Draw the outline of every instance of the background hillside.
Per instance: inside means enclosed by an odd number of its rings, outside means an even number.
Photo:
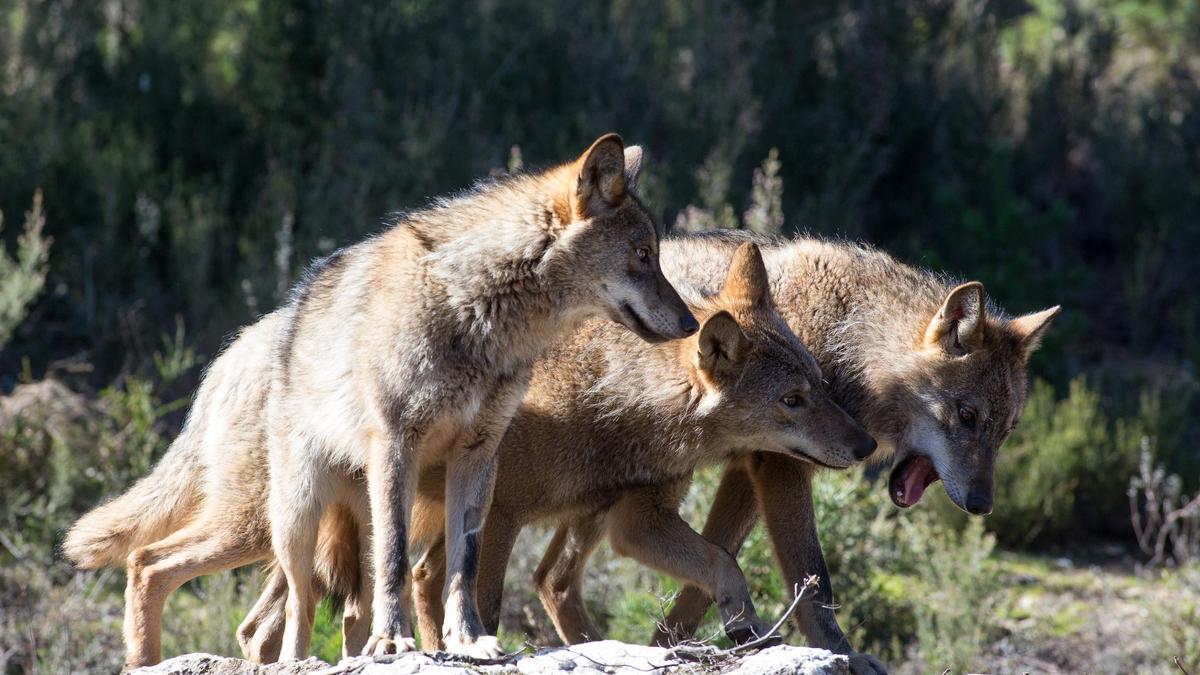
[[[984,282],[991,297],[1014,314],[1061,303],[1065,310],[1031,368],[1037,378],[1022,425],[1002,451],[996,514],[972,525],[944,504],[900,515],[861,477],[829,476],[822,522],[847,627],[859,645],[908,668],[1161,669],[1176,655],[1200,672],[1200,571],[1200,512],[1183,518],[1157,553],[1152,515],[1180,507],[1200,484],[1200,4],[1183,0],[752,2],[398,1],[354,4],[295,1],[0,0],[0,246],[0,469],[9,488],[0,493],[0,662],[8,670],[111,667],[118,662],[121,575],[75,575],[53,549],[74,516],[139,477],[172,439],[203,368],[229,332],[275,306],[307,260],[377,230],[384,214],[466,186],[491,171],[567,160],[603,131],[616,130],[649,150],[644,197],[669,228],[741,227],[865,240],[914,263]],[[257,592],[256,578],[244,572],[189,587],[167,611],[197,643],[168,643],[168,649],[234,650],[232,630]],[[667,582],[607,557],[595,566],[596,609],[616,636],[642,641]],[[534,596],[515,589],[506,630],[549,639]],[[769,611],[782,594],[760,541],[743,556]],[[1139,637],[1120,644],[1121,621],[1106,623],[1105,597],[1123,605]],[[509,578],[519,587],[540,551],[535,535]],[[699,518],[715,478],[704,475],[689,506]],[[325,649],[336,649],[331,607]]]

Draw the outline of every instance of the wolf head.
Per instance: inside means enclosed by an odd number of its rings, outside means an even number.
[[[817,362],[777,312],[771,298],[767,273],[759,248],[750,242],[741,245],[734,254],[722,291],[711,301],[710,314],[696,339],[696,347],[690,366],[694,377],[716,402],[711,414],[720,418],[719,428],[733,430],[736,444],[753,449],[781,453],[832,468],[845,468],[875,452],[876,442],[866,431],[828,397]]]
[[[659,265],[659,234],[650,215],[633,193],[642,163],[642,148],[635,146],[625,148],[619,135],[609,134],[598,139],[574,162],[561,168],[564,181],[558,219],[567,224],[559,243],[571,250],[571,278],[596,304],[601,312],[647,341],[656,342],[685,337],[696,332],[699,326],[689,309],[664,276]]]
[[[897,387],[906,391],[896,399],[906,401],[905,422],[898,434],[888,491],[895,505],[905,508],[918,503],[929,484],[941,479],[951,500],[963,510],[980,516],[991,512],[994,500],[994,466],[998,449],[1014,427],[1024,407],[1026,395],[1026,363],[1061,308],[1056,307],[1006,321],[987,312],[983,284],[970,281],[951,290],[926,327]]]

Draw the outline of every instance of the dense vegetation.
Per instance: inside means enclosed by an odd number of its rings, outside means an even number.
[[[991,547],[1061,553],[1113,542],[1136,550],[1127,491],[1144,455],[1179,501],[1200,489],[1200,296],[1200,5],[1174,0],[1076,0],[577,3],[401,0],[356,4],[271,1],[0,0],[0,211],[0,395],[0,469],[9,488],[0,495],[0,606],[1,664],[8,668],[113,665],[120,577],[73,575],[52,550],[71,518],[143,473],[173,436],[202,368],[229,332],[276,305],[306,260],[376,230],[384,214],[464,186],[493,170],[565,160],[603,131],[616,130],[650,151],[644,196],[669,227],[737,227],[862,239],[918,264],[985,282],[991,298],[1015,313],[1061,303],[1066,309],[1032,367],[1037,379],[1022,424],[1002,452],[997,512],[978,527],[944,505],[899,515],[875,487],[854,476],[824,482],[822,527],[849,628],[860,644],[899,662],[987,666],[976,659],[998,630],[981,607],[1000,602]],[[249,576],[223,577],[182,596],[207,639],[167,646],[233,650],[231,631],[257,587]],[[656,604],[641,584],[613,583],[596,600],[613,634],[641,640]],[[1168,579],[1186,593],[1161,619],[1163,651],[1200,661],[1198,640],[1170,629],[1200,612],[1200,579],[1184,570]],[[769,612],[783,601],[761,541],[743,556]],[[595,572],[623,579],[640,572],[604,561]],[[539,630],[517,606],[508,630]],[[702,511],[707,475],[696,490],[695,509]]]

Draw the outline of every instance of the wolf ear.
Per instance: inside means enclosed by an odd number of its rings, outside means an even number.
[[[1051,323],[1061,312],[1061,306],[1055,306],[1048,309],[1011,319],[1008,323],[1008,327],[1018,338],[1022,355],[1026,358],[1039,347],[1043,338]]]
[[[981,282],[973,281],[957,286],[949,293],[941,307],[929,323],[924,336],[925,347],[939,346],[948,353],[955,355],[964,355],[982,346],[985,328],[984,288]]]
[[[733,256],[722,290],[722,297],[755,305],[769,301],[770,294],[768,274],[759,248],[754,242],[745,242],[738,247]]]
[[[623,141],[619,135],[611,133],[598,138],[575,163],[575,181],[573,198],[574,216],[578,219],[592,218],[605,212],[618,205],[625,196],[626,186],[626,159]],[[637,158],[640,164],[640,152]]]
[[[701,370],[713,376],[721,377],[739,372],[748,352],[749,342],[736,320],[728,312],[722,311],[709,318],[702,327],[698,340],[698,365]]]
[[[624,148],[624,167],[625,189],[631,191],[636,190],[643,163],[644,152],[641,146],[633,145]]]

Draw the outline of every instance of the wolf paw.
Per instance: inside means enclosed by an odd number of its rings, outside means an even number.
[[[506,654],[496,637],[486,635],[473,639],[447,635],[444,641],[446,652],[478,659],[487,659],[491,660],[503,658]]]
[[[887,675],[888,671],[881,661],[870,655],[862,653],[853,652],[848,654],[851,673],[855,675]]]
[[[726,625],[726,634],[736,645],[743,645],[758,639],[768,634],[771,627],[760,621],[752,621]],[[782,637],[778,633],[771,635],[761,646],[766,647],[782,644]]]
[[[400,637],[390,638],[379,635],[372,635],[368,640],[363,650],[363,655],[370,656],[378,656],[416,651],[416,644],[414,639],[409,637]]]

